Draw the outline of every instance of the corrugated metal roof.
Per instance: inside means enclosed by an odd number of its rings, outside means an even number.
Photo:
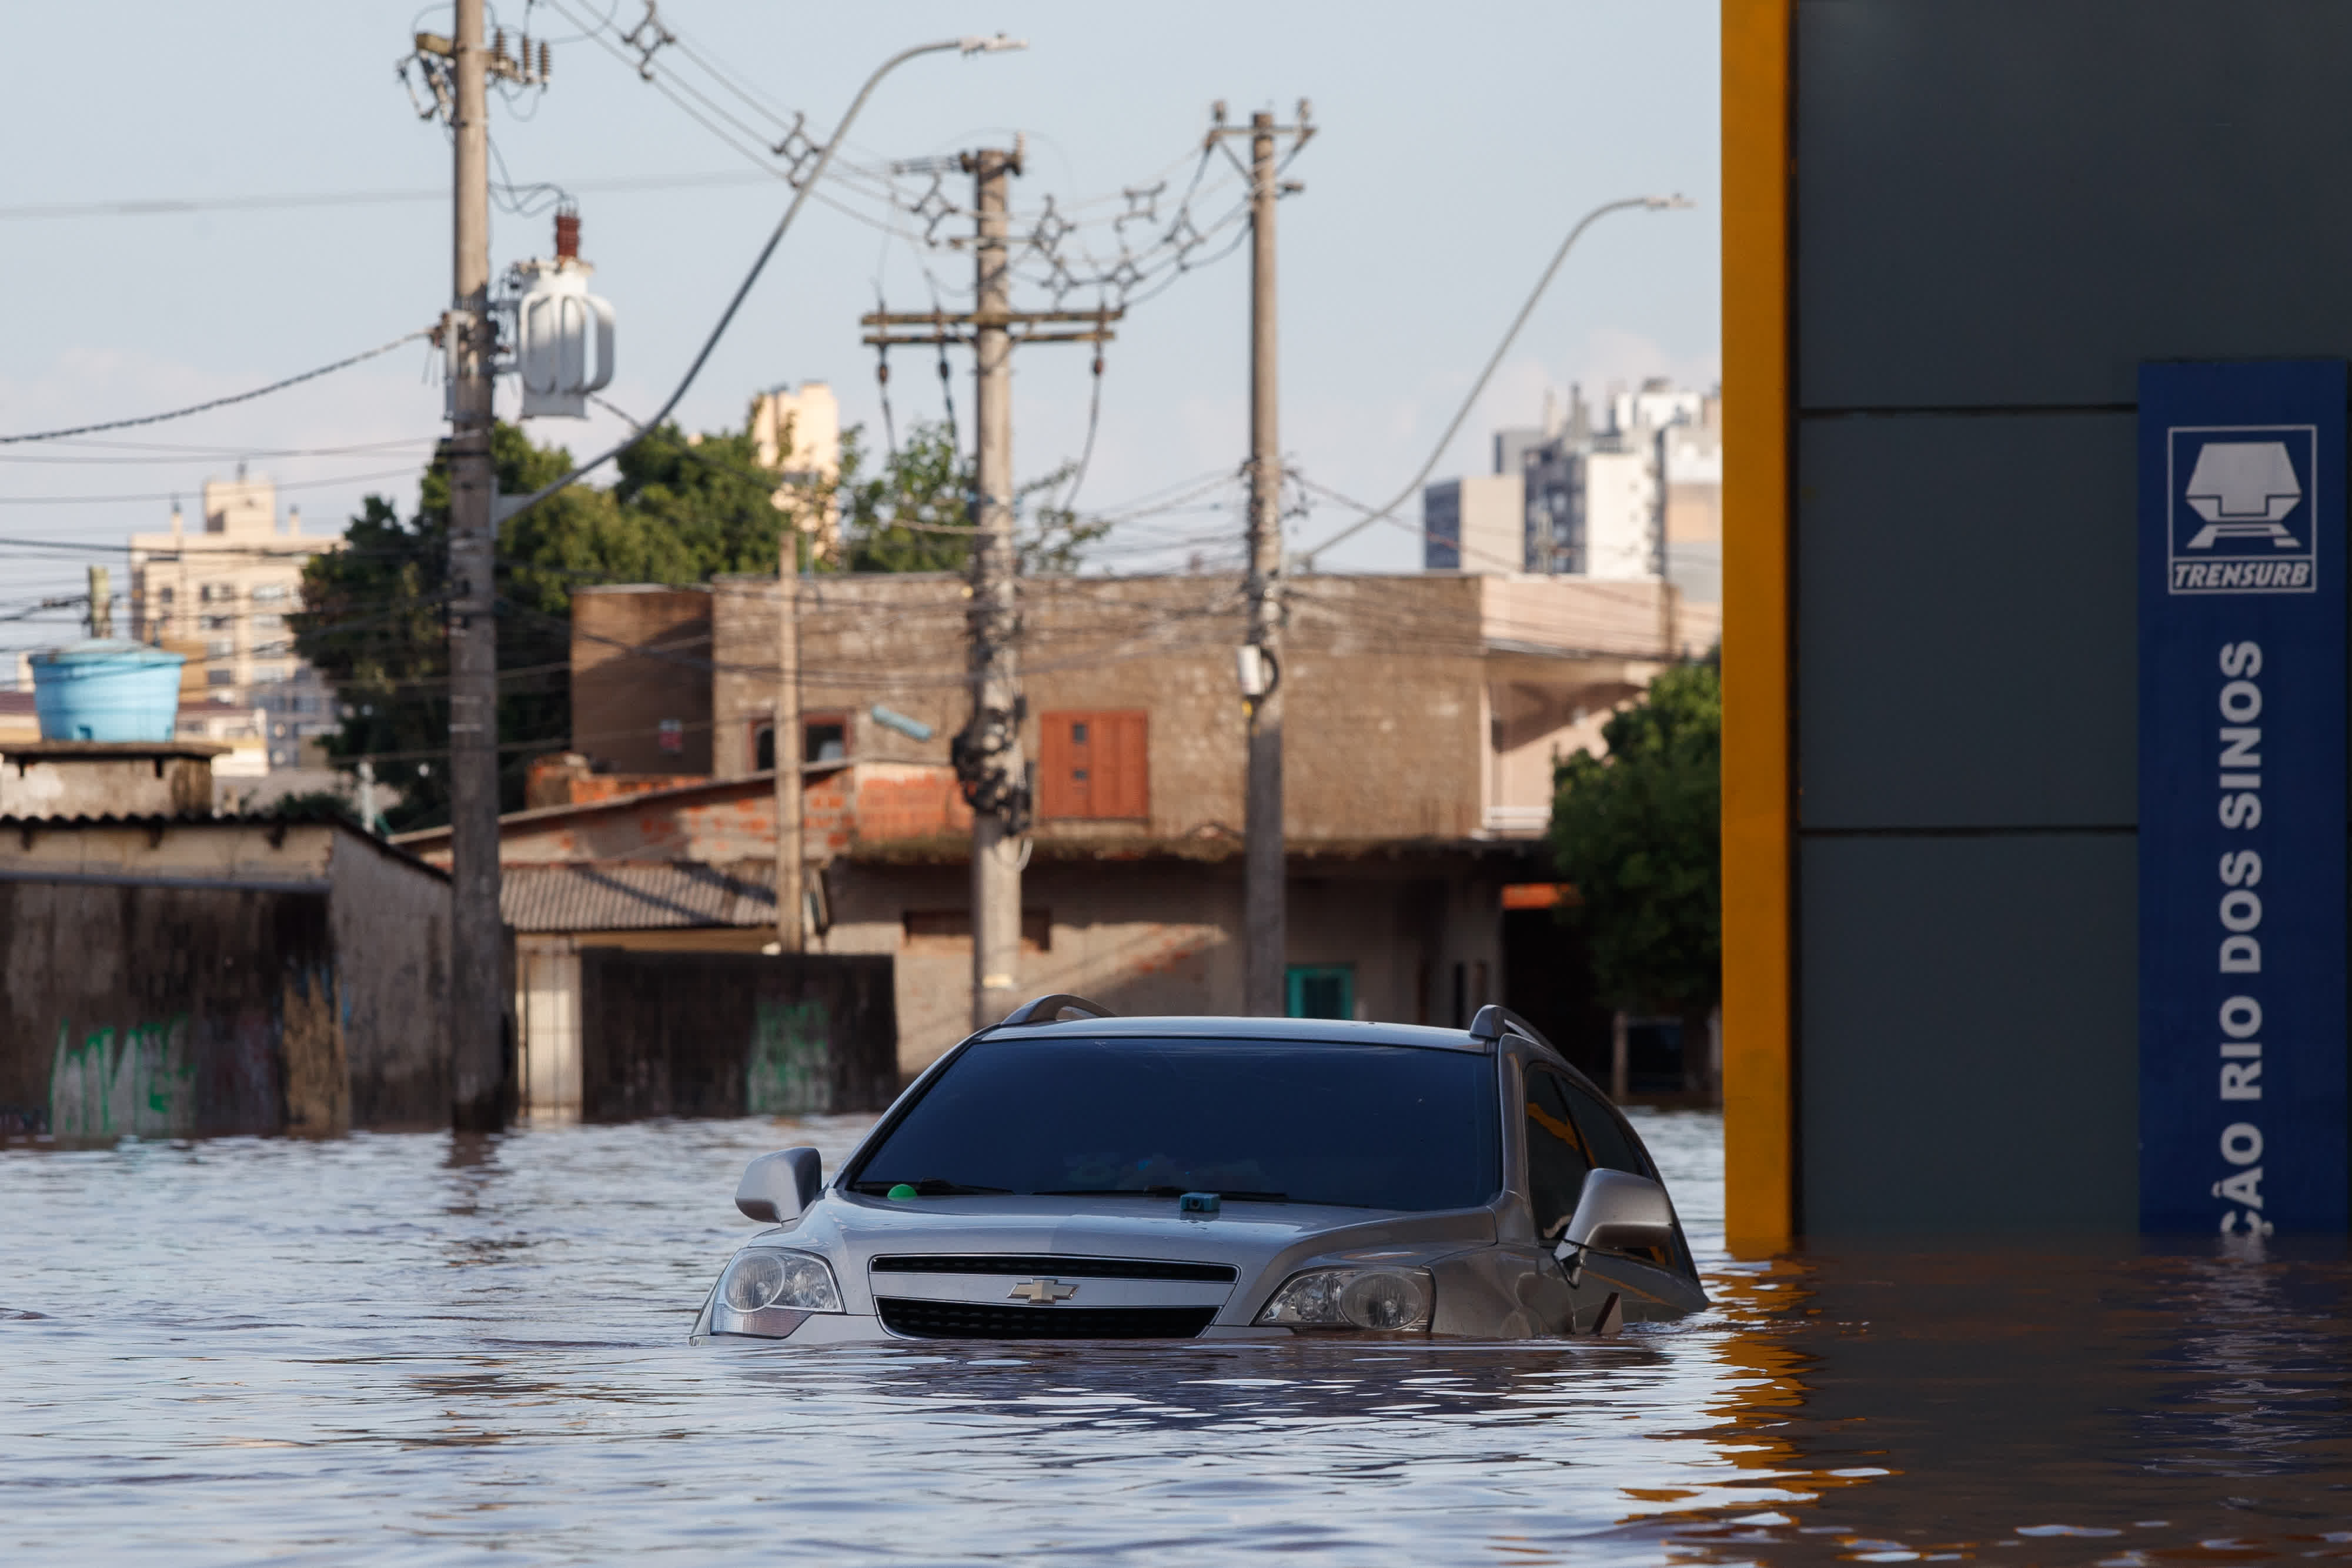
[[[501,913],[505,924],[517,932],[536,933],[772,925],[776,915],[772,886],[739,878],[703,862],[681,862],[509,866],[501,872]]]

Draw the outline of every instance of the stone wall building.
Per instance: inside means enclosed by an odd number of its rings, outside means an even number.
[[[1290,965],[1294,1009],[1410,1021],[1465,1023],[1477,1006],[1533,990],[1508,976],[1504,887],[1549,879],[1542,843],[1556,758],[1599,742],[1600,726],[1688,643],[1667,585],[1518,576],[1307,576],[1293,580],[1284,662]],[[1036,772],[1018,983],[1028,992],[1076,991],[1125,1011],[1230,1012],[1239,1009],[1244,716],[1234,665],[1243,609],[1236,578],[1190,576],[1028,579],[1023,585],[1024,747]],[[681,656],[680,631],[697,622],[687,601],[614,594],[591,612],[598,674],[574,689],[575,754],[626,758],[662,716],[709,712],[709,777],[615,790],[565,766],[541,777],[579,793],[503,820],[506,913],[517,934],[526,1062],[564,1051],[581,951],[601,946],[750,952],[774,941],[773,707],[780,598],[774,578],[726,578],[691,592],[707,607],[709,645],[700,660]],[[948,747],[966,711],[963,580],[950,574],[821,574],[796,584],[803,727],[783,749],[802,768],[807,858],[818,893],[814,950],[895,956],[899,1065],[914,1071],[962,1035],[969,1014],[968,811],[958,793]],[[1551,1022],[1586,1043],[1606,1061],[1606,1013]],[[446,862],[446,831],[400,841],[427,859]],[[633,616],[646,642],[616,653],[617,624]]]

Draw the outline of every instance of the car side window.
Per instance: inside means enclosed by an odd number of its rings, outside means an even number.
[[[1596,1166],[1655,1179],[1656,1172],[1609,1108],[1593,1093],[1563,1080],[1561,1084],[1572,1108],[1570,1113]]]
[[[1598,1166],[1660,1180],[1658,1168],[1610,1108],[1596,1094],[1572,1082],[1563,1085],[1573,1108],[1573,1119],[1581,1132]],[[1696,1266],[1686,1242],[1678,1238],[1672,1249],[1643,1249],[1632,1254],[1667,1267],[1677,1267],[1686,1273],[1696,1273]]]
[[[1595,1164],[1591,1145],[1569,1099],[1570,1085],[1559,1073],[1531,1063],[1525,1069],[1526,1100],[1524,1110],[1528,1183],[1538,1234],[1550,1239],[1572,1215],[1587,1175]]]

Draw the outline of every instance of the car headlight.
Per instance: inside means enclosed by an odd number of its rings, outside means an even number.
[[[1426,1331],[1430,1323],[1433,1290],[1429,1271],[1423,1269],[1339,1267],[1307,1270],[1292,1276],[1274,1293],[1255,1320],[1258,1324],[1382,1330],[1399,1332]]]
[[[740,1253],[729,1264],[719,1283],[719,1301],[735,1312],[751,1313],[774,1307],[804,1312],[842,1312],[841,1296],[829,1266],[823,1259],[805,1252],[775,1249],[753,1249]]]

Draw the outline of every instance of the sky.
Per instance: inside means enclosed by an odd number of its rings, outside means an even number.
[[[1660,377],[1712,386],[1720,366],[1717,8],[1706,0],[1530,0],[1444,8],[1367,0],[1145,7],[1024,0],[911,0],[869,6],[662,0],[658,20],[676,36],[641,75],[618,37],[640,26],[647,0],[500,0],[493,20],[553,42],[549,87],[492,102],[493,167],[518,190],[551,182],[578,202],[595,287],[619,320],[612,402],[644,413],[670,395],[791,197],[780,178],[681,108],[827,134],[869,71],[908,44],[999,31],[1027,41],[1024,52],[919,57],[884,79],[849,136],[844,175],[804,210],[677,411],[688,429],[735,428],[759,389],[824,380],[877,443],[884,423],[861,312],[961,304],[971,253],[924,243],[926,176],[887,165],[1023,138],[1027,160],[1011,197],[1021,230],[1052,209],[1083,220],[1063,246],[1107,256],[1172,221],[1218,99],[1234,120],[1308,99],[1317,132],[1286,173],[1305,187],[1278,208],[1282,440],[1286,463],[1315,485],[1371,505],[1390,501],[1420,468],[1569,227],[1596,204],[1626,195],[1683,193],[1690,209],[1612,214],[1580,241],[1435,472],[1488,471],[1492,429],[1537,421],[1546,392]],[[61,64],[18,73],[0,102],[0,270],[12,283],[0,352],[0,436],[144,414],[247,390],[357,353],[432,323],[449,298],[448,132],[415,112],[395,68],[418,30],[450,30],[447,5],[250,3],[233,7],[124,0],[100,12],[48,6],[14,17],[18,59]],[[0,444],[0,617],[79,588],[85,564],[121,564],[120,546],[245,460],[301,509],[305,533],[337,533],[370,491],[408,507],[444,413],[437,367],[415,342],[361,365],[236,407],[71,443]],[[1095,444],[1077,507],[1125,515],[1097,564],[1133,570],[1236,559],[1242,520],[1229,477],[1247,453],[1249,262],[1224,229],[1121,323],[1106,351]],[[1084,347],[1036,345],[1015,355],[1015,471],[1031,478],[1079,456],[1089,423],[1089,358]],[[1412,570],[1420,563],[1418,501],[1322,557],[1325,569]],[[943,413],[935,355],[904,349],[890,361],[897,429]],[[550,217],[493,211],[492,270],[551,249]],[[1293,550],[1316,547],[1357,515],[1316,493],[1287,526]],[[584,457],[624,427],[607,414],[525,427]],[[39,646],[75,636],[70,611],[0,621],[0,648]],[[1207,229],[1240,195],[1232,168],[1213,157],[1188,210]],[[1166,180],[1150,217],[1113,229],[1133,190]],[[955,409],[970,433],[970,361],[951,353]],[[948,175],[941,193],[967,206],[969,179]],[[1057,303],[1028,286],[1016,307]]]

